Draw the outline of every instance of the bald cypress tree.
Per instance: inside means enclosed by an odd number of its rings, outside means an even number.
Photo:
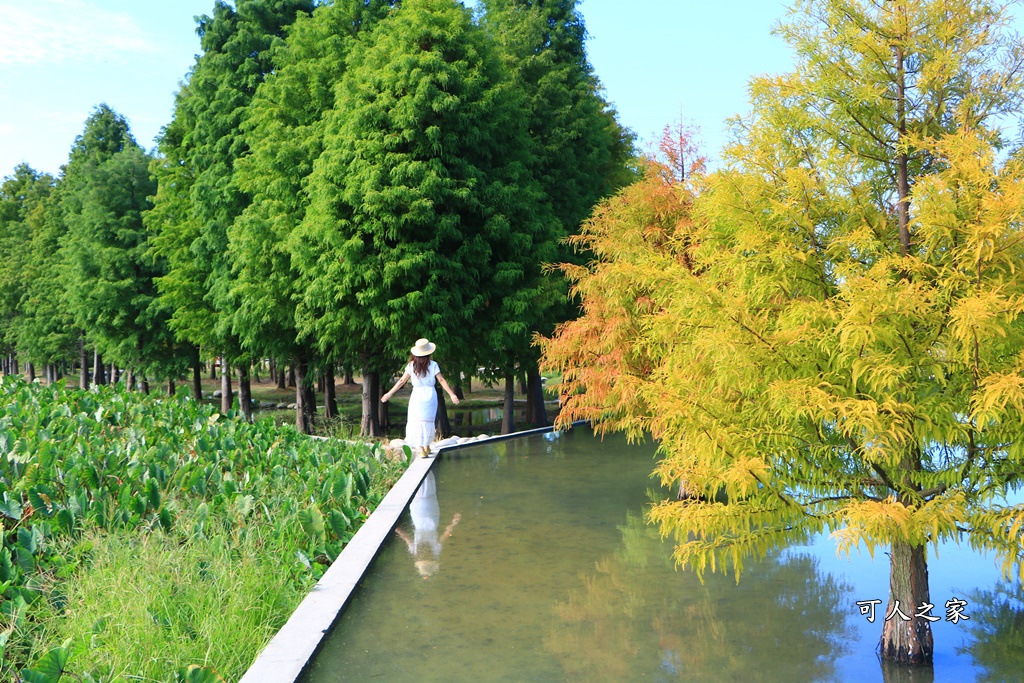
[[[283,41],[285,28],[301,13],[313,11],[312,0],[240,0],[233,6],[217,0],[212,15],[199,17],[197,29],[203,49],[176,98],[173,121],[164,128],[159,148],[163,158],[155,167],[160,186],[147,222],[156,235],[155,244],[158,254],[168,261],[169,273],[158,281],[163,295],[174,310],[171,324],[180,337],[203,347],[206,352],[225,356],[230,364],[248,366],[249,360],[233,327],[237,304],[233,291],[233,266],[228,251],[228,230],[250,201],[233,178],[234,164],[248,149],[240,126],[247,106],[272,67],[272,49]]]
[[[249,351],[282,360],[307,360],[316,340],[300,337],[295,319],[296,275],[288,245],[291,234],[304,215],[310,198],[304,185],[323,149],[327,116],[335,107],[335,90],[345,72],[348,57],[360,33],[368,30],[389,11],[392,3],[386,0],[351,0],[318,6],[311,17],[302,16],[289,28],[286,43],[276,46],[273,54],[274,72],[257,90],[242,125],[249,154],[237,162],[234,180],[252,199],[229,230],[229,254],[234,266],[233,294],[237,301],[234,330]],[[323,339],[317,350],[328,362],[345,349],[342,340]],[[309,393],[296,403],[297,423],[307,429]]]
[[[507,76],[491,40],[462,5],[451,0],[411,0],[382,22],[357,46],[328,123],[324,149],[309,180],[310,205],[293,241],[293,252],[301,275],[300,328],[320,339],[345,339],[371,363],[376,356],[391,359],[405,356],[412,341],[424,335],[439,342],[448,358],[475,359],[488,341],[503,303],[539,277],[541,264],[553,256],[554,223],[532,175],[522,97]]]

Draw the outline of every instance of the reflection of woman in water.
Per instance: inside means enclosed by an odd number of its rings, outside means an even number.
[[[404,540],[414,558],[416,568],[423,578],[428,579],[439,570],[439,558],[442,545],[449,537],[461,518],[461,514],[456,513],[442,535],[438,535],[440,516],[439,506],[436,493],[436,485],[433,472],[428,472],[412,500],[409,507],[414,527],[414,533],[412,538],[401,529],[396,529],[396,533]]]

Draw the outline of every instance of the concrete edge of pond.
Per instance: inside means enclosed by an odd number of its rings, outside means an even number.
[[[434,457],[414,459],[407,470],[366,520],[334,562],[298,606],[283,626],[260,653],[238,683],[293,683],[299,679],[347,602],[359,581],[398,521],[421,482],[440,455],[446,452],[555,431],[553,427],[543,427],[439,448]],[[588,424],[580,421],[572,423],[572,427]]]

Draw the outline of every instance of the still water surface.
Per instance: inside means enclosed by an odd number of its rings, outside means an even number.
[[[806,547],[794,547],[749,566],[738,585],[731,576],[709,575],[702,585],[692,573],[673,568],[670,545],[641,520],[644,508],[663,493],[649,476],[654,464],[652,446],[628,446],[621,438],[594,439],[586,429],[577,431],[512,440],[449,453],[436,465],[340,617],[303,681],[310,683],[345,681],[431,682],[548,681],[707,681],[711,682],[912,681],[917,682],[1024,681],[1024,603],[1018,586],[1002,584],[994,560],[957,546],[944,546],[938,558],[930,557],[930,572],[936,649],[934,672],[883,672],[874,651],[885,612],[870,624],[854,602],[888,597],[887,556],[836,558],[833,541],[823,537]],[[966,599],[968,620],[946,622],[944,603],[951,598]]]

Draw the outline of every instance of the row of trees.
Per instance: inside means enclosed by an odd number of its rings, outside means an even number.
[[[1006,502],[1024,478],[1024,152],[1003,134],[1003,124],[1024,111],[1024,44],[1008,30],[1010,3],[982,0],[800,0],[779,32],[794,48],[798,64],[790,74],[753,79],[751,116],[737,121],[720,170],[682,176],[678,143],[671,158],[650,167],[644,179],[602,205],[577,239],[597,256],[587,267],[567,269],[586,312],[544,342],[547,365],[564,373],[565,402],[559,420],[588,419],[635,435],[654,434],[665,456],[657,469],[663,481],[680,489],[680,499],[655,506],[650,517],[677,541],[677,562],[698,569],[742,571],[744,562],[829,530],[841,551],[887,547],[892,572],[879,652],[887,659],[928,666],[933,662],[930,620],[941,617],[944,599],[929,594],[927,549],[949,539],[999,554],[1006,574],[1022,574],[1024,506]]]
[[[172,120],[162,131],[155,159],[138,147],[123,118],[102,104],[89,118],[57,180],[20,165],[3,186],[0,232],[3,344],[21,359],[47,365],[85,352],[87,346],[114,363],[154,377],[177,377],[191,365],[198,382],[200,358],[221,357],[223,371],[237,367],[243,408],[247,405],[248,369],[256,359],[272,357],[297,369],[297,426],[308,432],[315,404],[309,378],[343,364],[363,371],[363,434],[379,434],[380,373],[393,371],[415,338],[426,336],[438,342],[447,367],[468,372],[487,367],[491,379],[505,378],[509,401],[515,376],[527,375],[534,404],[541,400],[537,353],[530,338],[572,315],[561,278],[544,271],[543,264],[568,258],[562,238],[576,231],[595,203],[630,179],[631,137],[617,122],[585,57],[583,23],[573,0],[486,0],[475,15],[455,0],[335,0],[238,0],[233,6],[217,0],[211,16],[197,18],[202,51],[177,94]]]

